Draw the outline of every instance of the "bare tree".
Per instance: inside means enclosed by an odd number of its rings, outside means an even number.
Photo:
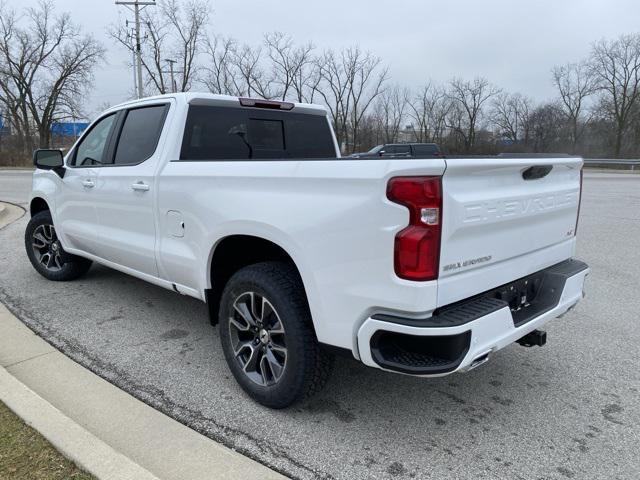
[[[306,61],[300,63],[300,67],[293,79],[293,85],[296,96],[296,101],[300,102],[313,103],[318,93],[318,90],[322,81],[322,78],[316,57],[310,53]]]
[[[509,94],[505,92],[501,92],[495,96],[492,102],[490,118],[494,125],[498,128],[500,135],[515,143],[521,142],[526,144],[528,141],[528,119],[532,101],[518,93],[513,94]]]
[[[348,138],[348,127],[347,123],[349,115],[350,101],[348,90],[348,83],[340,61],[336,54],[331,50],[326,50],[320,57],[316,58],[316,67],[320,75],[322,83],[318,91],[329,111],[333,124],[339,147],[343,148]]]
[[[93,69],[104,56],[104,49],[92,36],[82,34],[80,28],[72,22],[67,12],[55,17],[53,1],[42,1],[35,8],[25,8],[23,17],[0,3],[0,92],[0,104],[9,114],[11,126],[16,131],[25,154],[33,147],[32,134],[37,134],[39,147],[48,147],[51,139],[51,127],[54,122],[80,116],[80,100],[91,86]]]
[[[640,33],[631,35],[623,35],[612,41],[602,40],[594,44],[589,62],[597,87],[601,94],[600,101],[601,108],[614,121],[614,156],[620,156],[622,150],[624,137],[632,121],[634,109],[638,101],[640,94]]]
[[[409,104],[409,116],[414,121],[413,130],[417,142],[437,142],[441,143],[445,129],[445,122],[450,106],[450,102],[444,90],[440,87],[430,82],[424,85]]]
[[[468,128],[466,122],[466,115],[463,108],[459,102],[450,101],[449,107],[446,118],[446,127],[448,131],[447,140],[448,145],[454,147],[455,152],[460,152],[471,153],[471,147],[468,138]]]
[[[201,50],[207,24],[209,20],[209,6],[207,2],[200,0],[191,0],[187,2],[184,9],[180,8],[177,0],[166,0],[160,8],[175,31],[178,41],[172,54],[177,59],[181,69],[179,79],[178,91],[186,91],[190,89],[193,78],[197,75],[196,59]]]
[[[304,91],[308,83],[308,76],[313,71],[309,68],[313,62],[312,56],[314,48],[311,43],[298,46],[295,45],[291,37],[279,32],[274,32],[265,35],[264,40],[270,62],[275,85],[279,88],[278,95],[282,100],[286,100],[293,95],[297,101],[302,101],[303,97]]]
[[[388,67],[381,67],[381,59],[367,52],[362,52],[357,46],[344,50],[342,56],[347,76],[348,90],[351,101],[351,110],[349,120],[352,149],[354,153],[358,148],[360,123],[375,99],[382,93],[384,84],[388,78]]]
[[[152,17],[148,15],[144,17],[146,28],[146,35],[147,39],[143,44],[141,59],[142,66],[147,75],[146,83],[151,85],[153,91],[162,94],[168,93],[171,89],[168,78],[165,78],[166,72],[162,61],[167,58],[169,49],[166,43],[170,37],[168,22],[165,17]],[[133,38],[131,38],[125,28],[125,37],[121,42],[128,48],[133,51],[135,47]]]
[[[467,153],[475,146],[477,126],[483,112],[483,107],[486,102],[501,90],[489,83],[488,79],[477,77],[472,81],[467,81],[460,79],[454,79],[450,82],[448,95],[452,103],[451,115],[447,125],[463,138],[464,149]]]
[[[382,139],[384,143],[393,143],[398,141],[398,136],[405,116],[405,111],[408,105],[409,93],[408,89],[396,85],[391,88],[384,90],[377,99],[375,106],[375,117],[378,129],[383,133]]]
[[[322,81],[318,88],[318,92],[324,100],[330,111],[338,139],[339,144],[346,147],[347,151],[354,152],[358,146],[358,137],[362,120],[376,98],[382,91],[384,82],[388,79],[388,69],[381,66],[381,60],[367,52],[363,52],[357,47],[343,49],[338,56],[332,51],[326,51],[316,62],[317,67]]]
[[[589,119],[581,119],[585,109],[585,100],[596,91],[596,84],[591,70],[586,62],[580,62],[578,63],[570,63],[563,66],[557,66],[552,69],[553,82],[558,91],[563,109],[570,127],[570,137],[572,148],[572,152],[575,152],[578,141]]]
[[[552,146],[560,145],[562,142],[563,126],[565,125],[564,118],[564,114],[561,107],[557,104],[553,103],[548,103],[534,109],[530,117],[530,124],[533,147],[535,152],[549,152]]]
[[[519,122],[521,129],[520,138],[522,143],[526,146],[530,145],[531,129],[531,123],[530,119],[533,108],[534,102],[528,97],[522,96],[519,102],[518,115],[520,119]]]
[[[234,39],[217,35],[212,38],[207,38],[205,48],[206,61],[204,63],[202,81],[212,93],[240,96],[242,94],[238,84],[238,70],[234,60],[236,56],[237,43]]]
[[[179,67],[175,73],[178,80],[176,86],[178,91],[188,91],[199,74],[198,57],[205,48],[206,29],[210,15],[208,3],[204,0],[190,0],[182,4],[177,0],[166,0],[158,3],[158,9],[143,9],[142,17],[145,28],[146,38],[142,46],[142,65],[147,77],[147,86],[152,90],[162,94],[173,90],[165,61],[170,58],[176,60]],[[134,50],[135,46],[127,27],[123,25],[116,25],[109,29],[110,36],[130,51]]]
[[[266,69],[261,61],[263,51],[261,47],[255,47],[245,44],[240,47],[236,48],[233,60],[237,68],[240,78],[240,90],[244,96],[256,96],[268,99],[275,99],[278,95],[274,90],[275,84],[275,80],[271,72]]]

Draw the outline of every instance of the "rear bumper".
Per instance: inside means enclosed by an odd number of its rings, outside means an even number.
[[[395,372],[423,376],[442,376],[458,371],[468,370],[486,361],[490,355],[537,329],[550,320],[564,314],[582,298],[584,281],[590,270],[585,263],[575,260],[568,260],[541,271],[453,305],[437,310],[431,317],[423,319],[412,319],[386,315],[373,315],[364,322],[357,334],[359,352],[362,362],[369,366]],[[520,304],[535,283],[536,293],[532,299]]]

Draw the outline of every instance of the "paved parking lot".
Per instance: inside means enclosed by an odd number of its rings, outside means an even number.
[[[586,174],[577,254],[593,268],[587,284],[587,298],[565,317],[548,325],[548,344],[542,348],[509,347],[493,357],[486,365],[466,374],[426,380],[390,374],[369,369],[352,360],[339,359],[331,381],[321,396],[287,411],[270,411],[247,400],[226,369],[216,330],[209,325],[204,304],[96,265],[85,278],[71,283],[47,282],[31,268],[22,247],[26,217],[0,231],[0,299],[36,332],[77,361],[146,402],[195,429],[294,478],[350,478],[625,479],[640,479],[640,331],[638,327],[640,276],[640,175],[590,174]],[[0,171],[0,200],[26,203],[30,183],[27,174]]]

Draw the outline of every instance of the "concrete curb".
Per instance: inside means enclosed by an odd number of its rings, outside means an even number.
[[[69,418],[10,374],[4,368],[0,367],[0,399],[27,424],[39,432],[65,456],[71,460],[84,470],[101,479],[154,480],[159,479],[109,446]]]
[[[56,448],[80,467],[100,479],[109,480],[152,480],[156,479],[181,480],[217,479],[222,480],[273,480],[286,478],[270,469],[196,432],[131,396],[70,359],[40,338],[0,303],[0,399],[29,425],[38,431]],[[0,220],[1,229],[24,214],[24,210],[12,204],[0,204],[4,207]]]
[[[18,219],[24,215],[25,211],[20,207],[16,205],[10,203],[0,202],[0,229],[4,227]]]
[[[281,479],[285,477],[254,461],[192,430],[131,396],[70,359],[37,336],[0,303],[0,400],[48,439],[55,447],[85,470],[102,479],[186,479],[255,480]]]

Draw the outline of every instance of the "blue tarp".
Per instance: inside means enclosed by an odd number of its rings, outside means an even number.
[[[58,123],[53,123],[51,129],[52,135],[57,136],[62,136],[77,137],[86,129],[89,124],[85,122],[62,122]]]
[[[8,125],[5,124],[2,115],[0,115],[0,135],[8,135],[9,133]]]

